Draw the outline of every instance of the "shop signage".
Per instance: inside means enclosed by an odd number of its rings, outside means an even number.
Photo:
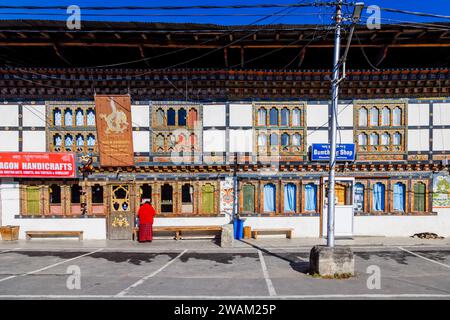
[[[36,177],[47,178],[71,178],[75,177],[75,153],[58,153],[24,152],[0,152],[0,177],[27,177],[32,178]]]
[[[336,144],[336,161],[355,161],[355,144]],[[312,144],[311,153],[311,161],[330,161],[330,144]]]
[[[95,95],[96,121],[100,159],[100,166],[107,167],[134,166],[134,156],[132,136],[131,101],[130,95]]]

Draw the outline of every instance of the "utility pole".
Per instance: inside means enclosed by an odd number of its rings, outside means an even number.
[[[339,86],[339,69],[340,65],[339,61],[340,53],[341,28],[342,14],[342,0],[339,0],[336,6],[336,11],[335,22],[336,26],[335,31],[335,41],[333,63],[333,72],[331,86],[331,128],[330,155],[329,168],[328,191],[327,232],[327,247],[334,247],[335,243],[334,235],[335,217],[335,175],[336,153],[337,117],[338,96]]]

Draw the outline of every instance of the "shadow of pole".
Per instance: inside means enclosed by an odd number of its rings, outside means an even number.
[[[310,270],[310,266],[309,262],[301,261],[296,261],[288,258],[264,248],[257,245],[241,239],[242,240],[237,240],[248,245],[266,254],[277,258],[289,263],[290,267],[295,271],[305,274],[308,274]]]

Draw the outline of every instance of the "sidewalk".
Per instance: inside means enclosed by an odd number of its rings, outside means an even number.
[[[79,241],[75,239],[39,239],[12,241],[0,241],[0,252],[6,250],[48,250],[52,251],[63,250],[89,250],[102,248],[109,251],[156,251],[160,252],[185,250],[200,251],[204,250],[221,252],[230,251],[237,251],[251,249],[255,247],[275,249],[300,249],[303,251],[308,250],[315,245],[325,245],[327,240],[318,238],[298,238],[288,239],[282,238],[262,237],[257,240],[251,239],[244,239],[241,241],[235,241],[233,248],[221,248],[217,243],[212,240],[206,239],[192,239],[178,240],[157,239],[150,243],[140,243],[133,241],[111,240],[85,240]],[[380,237],[355,237],[352,239],[336,239],[336,245],[350,246],[356,248],[361,247],[385,248],[401,246],[420,246],[427,247],[440,246],[438,247],[447,246],[450,248],[450,238],[440,239],[429,239]]]

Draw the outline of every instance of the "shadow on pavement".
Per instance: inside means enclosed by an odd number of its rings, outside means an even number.
[[[248,245],[268,255],[275,257],[284,261],[288,262],[290,266],[293,270],[304,274],[308,274],[310,269],[310,267],[309,262],[301,261],[297,261],[281,255],[277,253],[268,250],[264,248],[258,246],[254,244],[248,242],[244,240],[239,240],[239,241]]]

